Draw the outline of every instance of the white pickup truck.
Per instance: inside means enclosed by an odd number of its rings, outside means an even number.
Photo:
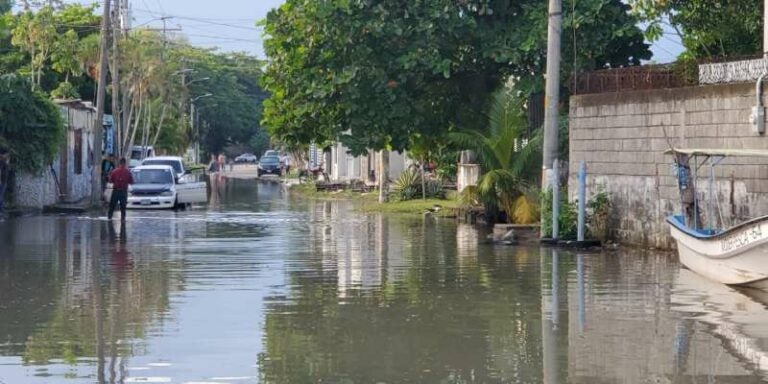
[[[170,209],[184,207],[196,203],[207,203],[207,188],[205,182],[180,182],[173,167],[169,165],[143,165],[130,169],[135,183],[128,188],[128,209]],[[109,201],[112,191],[112,185],[108,183],[104,198]]]

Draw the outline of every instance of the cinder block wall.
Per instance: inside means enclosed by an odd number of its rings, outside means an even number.
[[[751,109],[756,103],[755,84],[745,83],[684,88],[573,96],[570,100],[570,134],[569,191],[571,199],[575,199],[577,171],[580,161],[586,161],[588,169],[588,195],[603,189],[610,195],[612,206],[610,221],[611,236],[620,242],[662,248],[674,248],[664,217],[680,210],[679,194],[673,172],[671,156],[662,154],[671,144],[677,147],[749,149],[768,149],[768,137],[756,133],[749,121]],[[738,221],[768,214],[768,159],[751,158],[728,158],[716,169],[717,183],[712,188],[719,204],[710,213],[703,207],[705,219],[727,226]],[[704,205],[709,199],[709,165],[698,170],[698,191]]]

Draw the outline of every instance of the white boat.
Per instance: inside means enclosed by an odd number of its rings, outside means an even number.
[[[676,240],[681,263],[691,270],[710,279],[724,284],[746,286],[768,290],[768,215],[739,223],[727,229],[717,228],[715,209],[719,209],[717,202],[706,204],[710,209],[709,215],[710,221],[708,226],[700,220],[701,205],[696,197],[696,178],[691,176],[689,160],[694,158],[694,170],[707,163],[714,167],[726,157],[739,156],[768,157],[768,151],[757,150],[689,149],[672,149],[666,152],[674,155],[678,171],[678,184],[680,188],[684,214],[667,217],[672,237]],[[714,183],[714,172],[711,172],[709,187],[711,196]],[[698,163],[698,157],[704,157],[703,163]]]

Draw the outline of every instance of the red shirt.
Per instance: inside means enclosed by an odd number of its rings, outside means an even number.
[[[113,183],[113,190],[128,190],[128,185],[133,184],[133,179],[131,173],[126,167],[122,166],[112,171],[109,175],[109,181]]]

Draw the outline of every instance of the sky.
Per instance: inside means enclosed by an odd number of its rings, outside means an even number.
[[[163,16],[168,29],[182,29],[179,33],[185,35],[193,45],[208,47],[217,47],[224,51],[244,51],[264,59],[261,28],[256,27],[256,21],[265,18],[269,10],[282,4],[285,0],[130,0],[133,13],[132,27],[147,27],[163,29]]]
[[[181,29],[181,31],[168,32],[183,34],[194,45],[206,47],[217,47],[223,51],[243,51],[264,59],[261,28],[256,27],[256,21],[264,18],[270,10],[282,4],[285,0],[129,0],[133,10],[132,26],[162,29],[164,25],[162,18],[165,18],[165,26],[169,29]],[[660,63],[672,62],[683,49],[679,38],[673,33],[665,33],[663,37],[652,45],[653,58],[651,62]],[[93,3],[95,0],[70,0],[67,2]]]

